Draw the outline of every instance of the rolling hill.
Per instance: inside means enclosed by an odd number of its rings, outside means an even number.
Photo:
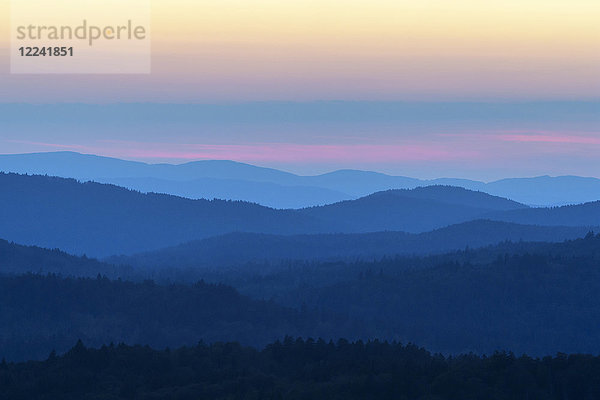
[[[41,176],[28,176],[12,174],[0,174],[0,237],[22,244],[61,249],[73,254],[85,254],[96,257],[145,251],[234,231],[247,231],[286,234],[301,233],[309,231],[322,231],[326,228],[318,221],[293,211],[279,211],[251,203],[216,200],[192,200],[168,195],[144,194],[115,186],[93,183],[80,183],[74,180]]]
[[[47,175],[116,185],[143,192],[163,193],[195,199],[215,199],[240,200],[277,208],[295,208],[332,203],[354,197],[336,189],[312,184],[309,179],[278,170],[225,160],[209,160],[192,162],[180,165],[160,164],[151,164],[70,152],[57,152],[16,155],[0,155],[0,171],[27,174]]]
[[[344,232],[406,231],[415,233],[424,232],[450,225],[481,218],[492,212],[501,211],[527,209],[525,205],[483,193],[450,186],[429,186],[408,190],[392,190],[373,194],[356,200],[340,202],[330,205],[299,210],[302,214],[325,221],[333,227],[341,226],[342,220],[346,227]]]

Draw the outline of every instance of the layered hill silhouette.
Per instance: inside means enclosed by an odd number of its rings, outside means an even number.
[[[382,231],[398,231],[420,233],[459,223],[480,219],[551,226],[600,226],[600,203],[545,209],[529,208],[513,201],[456,187],[438,186],[380,192],[357,200],[298,210],[277,210],[246,202],[215,200],[194,200],[168,195],[142,193],[107,184],[81,183],[72,179],[11,174],[0,174],[0,237],[21,244],[61,249],[73,254],[101,257],[144,252],[233,232],[246,232],[284,235],[330,233],[362,233]]]
[[[0,171],[19,173],[48,175],[102,183],[114,184],[138,191],[170,194],[195,199],[214,199],[241,200],[279,208],[298,208],[318,204],[325,204],[351,198],[353,196],[325,187],[320,187],[312,185],[302,177],[286,172],[223,160],[212,160],[193,162],[181,165],[159,164],[151,164],[69,152],[0,155]]]
[[[529,205],[550,206],[583,203],[600,199],[600,179],[571,176],[550,177],[544,176],[529,178],[511,178],[487,183],[473,180],[448,178],[425,180],[366,171],[342,170],[315,176],[303,176],[268,168],[264,168],[226,160],[197,161],[179,165],[143,163],[69,152],[0,155],[0,171],[8,172],[49,175],[114,184],[145,192],[165,193],[191,198],[217,198],[249,201],[276,208],[300,208],[359,198],[377,192],[392,189],[410,189],[421,186],[446,185],[461,187],[507,198]]]
[[[115,186],[93,183],[80,183],[71,179],[10,174],[0,174],[0,237],[22,244],[35,245],[47,248],[58,248],[73,254],[86,254],[90,256],[105,256],[124,253],[140,252],[234,231],[249,231],[288,234],[325,230],[324,226],[312,218],[293,211],[278,211],[251,203],[217,200],[192,200],[168,195],[144,194]]]
[[[178,181],[154,178],[126,178],[98,179],[96,181],[110,183],[143,192],[166,193],[192,199],[223,199],[245,201],[256,203],[270,207],[282,209],[295,209],[313,205],[324,205],[353,197],[338,191],[320,187],[299,185],[291,186],[268,182],[260,182],[238,179],[222,179],[209,177],[183,181]]]
[[[422,258],[395,258],[371,262],[292,264],[270,273],[232,271],[219,276],[224,282],[231,281],[236,287],[201,282],[191,285],[158,284],[148,281],[133,283],[99,277],[95,279],[65,279],[55,276],[23,275],[19,276],[0,274],[0,357],[17,360],[46,358],[51,350],[64,351],[78,338],[94,346],[115,342],[149,344],[157,347],[191,345],[202,339],[206,341],[238,340],[257,347],[286,334],[328,338],[346,337],[397,340],[428,345],[433,351],[490,353],[500,348],[509,348],[535,355],[563,352],[598,352],[598,303],[599,277],[600,235],[588,234],[585,238],[556,244],[521,243],[510,245],[519,251],[506,251],[506,245]],[[38,253],[38,264],[52,263],[53,252]],[[82,257],[72,261],[87,263]]]
[[[159,268],[186,269],[222,269],[226,267],[238,267],[248,263],[275,263],[283,261],[348,260],[375,260],[384,257],[439,254],[469,248],[477,248],[497,244],[504,241],[521,242],[545,242],[551,248],[553,242],[557,242],[584,237],[593,228],[581,227],[551,227],[531,226],[484,220],[476,220],[420,234],[412,234],[401,232],[383,232],[356,234],[334,234],[292,235],[288,236],[250,233],[233,233],[192,242],[156,251],[129,256],[111,257],[106,260],[110,264],[135,266],[138,271]]]

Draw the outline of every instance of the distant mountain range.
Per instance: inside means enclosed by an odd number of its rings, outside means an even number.
[[[366,171],[342,170],[315,176],[301,176],[286,172],[230,161],[208,160],[178,165],[164,164],[149,164],[70,152],[54,152],[13,155],[0,155],[0,171],[9,172],[47,175],[113,184],[144,192],[164,193],[195,199],[203,198],[210,199],[216,198],[248,201],[275,208],[300,208],[334,203],[339,201],[356,199],[379,191],[394,189],[412,189],[420,186],[445,185],[461,187],[511,199],[524,204],[536,206],[553,206],[582,203],[600,200],[600,179],[571,176],[552,177],[514,178],[487,183],[472,180],[448,178],[425,180]]]
[[[93,183],[81,183],[72,179],[0,173],[0,237],[21,244],[61,249],[70,253],[98,257],[145,252],[234,232],[262,233],[280,235],[339,233],[362,233],[384,231],[419,233],[479,219],[485,219],[523,224],[577,227],[600,226],[600,202],[546,209],[530,208],[520,203],[479,192],[448,186],[431,186],[408,190],[394,190],[376,193],[356,200],[299,210],[277,210],[248,202],[216,200],[194,200],[163,194],[144,194],[112,185]]]

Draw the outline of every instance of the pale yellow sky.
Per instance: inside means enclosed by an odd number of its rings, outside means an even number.
[[[243,100],[352,98],[356,99],[453,98],[595,98],[600,91],[600,2],[585,0],[526,0],[522,1],[442,0],[435,1],[349,0],[218,0],[153,0],[152,8],[153,75],[148,78],[140,78],[136,88],[151,100],[160,92],[166,92],[165,99]],[[0,0],[2,47],[8,47],[8,0]],[[17,91],[21,79],[2,76],[0,82]]]

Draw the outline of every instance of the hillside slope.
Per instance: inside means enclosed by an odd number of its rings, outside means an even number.
[[[23,246],[0,239],[0,274],[3,275],[33,273],[38,274],[56,274],[64,276],[83,277],[95,277],[99,274],[115,278],[132,276],[133,270],[129,267],[121,264],[118,267],[114,265],[100,262],[94,259],[74,256],[57,249],[51,250],[33,246]]]

